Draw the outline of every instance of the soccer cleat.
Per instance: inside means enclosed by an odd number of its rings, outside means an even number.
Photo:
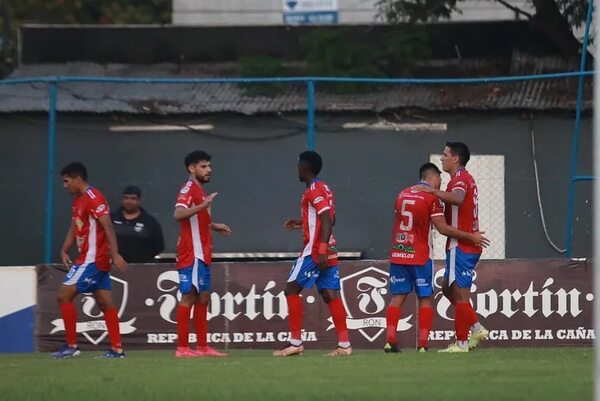
[[[486,340],[488,339],[489,331],[485,328],[482,325],[479,330],[476,331],[471,333],[471,336],[469,340],[468,346],[469,350],[473,350],[479,346],[481,341]]]
[[[197,352],[192,350],[188,347],[177,347],[175,355],[177,358],[181,358],[194,357],[199,356]]]
[[[331,357],[340,356],[348,356],[352,355],[352,347],[343,348],[341,347],[337,347],[337,348],[327,354],[327,356],[333,356]]]
[[[417,352],[420,353],[424,353],[428,352],[428,348],[426,347],[424,347],[420,346],[422,347],[418,347]]]
[[[112,349],[110,349],[106,351],[106,352],[99,356],[94,359],[122,359],[126,357],[126,356],[124,351],[120,352],[115,351]]]
[[[288,344],[287,346],[280,350],[275,351],[273,352],[273,356],[289,356],[302,355],[304,351],[304,348],[302,344],[298,346],[295,346],[291,344]]]
[[[227,355],[226,353],[222,353],[208,346],[204,346],[202,347],[198,347],[196,351],[195,352],[195,356],[220,357],[226,357]]]
[[[384,352],[387,353],[400,353],[401,351],[398,347],[396,343],[389,343],[388,341],[384,347]]]
[[[456,343],[454,343],[449,345],[446,349],[439,350],[438,352],[443,353],[468,353],[469,351],[468,345],[467,347],[461,347]]]
[[[71,347],[66,344],[65,344],[59,348],[59,350],[51,354],[52,359],[66,359],[71,358],[78,357],[81,353],[78,347]]]

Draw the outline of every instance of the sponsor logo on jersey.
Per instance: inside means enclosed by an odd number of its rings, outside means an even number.
[[[416,252],[413,246],[401,244],[397,244],[393,246],[393,250],[411,254],[415,254]]]

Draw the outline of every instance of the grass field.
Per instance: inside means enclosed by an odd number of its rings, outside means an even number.
[[[0,400],[12,401],[29,400],[97,401],[104,400],[207,400],[274,400],[281,401],[304,400],[372,400],[449,401],[458,400],[497,401],[504,400],[583,401],[592,399],[593,377],[593,348],[530,348],[526,349],[483,349],[464,355],[451,355],[434,353],[420,354],[412,351],[390,355],[374,351],[358,351],[350,358],[326,358],[321,350],[309,351],[303,356],[283,359],[271,357],[267,351],[233,351],[227,359],[174,359],[172,352],[130,352],[125,360],[97,360],[93,358],[100,353],[87,352],[75,360],[51,360],[48,354],[20,355],[0,355]]]

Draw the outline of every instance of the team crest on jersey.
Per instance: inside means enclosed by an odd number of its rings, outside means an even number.
[[[76,217],[75,222],[75,224],[80,231],[83,228],[84,224],[80,217]]]
[[[82,315],[83,319],[91,319],[86,321],[78,321],[76,328],[77,333],[81,333],[91,344],[98,345],[107,337],[108,333],[105,321],[102,313],[98,307],[92,293],[83,294],[81,301],[82,305]],[[112,294],[116,305],[118,305],[118,314],[120,321],[120,330],[121,334],[130,334],[137,330],[133,325],[138,317],[134,317],[126,322],[122,320],[126,309],[129,294],[128,283],[118,277],[111,276],[112,286]],[[50,334],[64,331],[64,322],[62,318],[58,318],[50,322],[53,326]]]
[[[386,330],[387,325],[386,318],[386,312],[389,276],[388,272],[372,266],[341,279],[341,295],[347,314],[347,326],[349,330],[356,330],[369,341],[373,342],[379,338]],[[413,326],[409,322],[412,317],[412,314],[400,320],[398,324],[398,331],[404,331],[408,330]],[[330,325],[327,330],[335,329],[331,319],[329,317]],[[355,297],[348,295],[357,293],[359,294]]]

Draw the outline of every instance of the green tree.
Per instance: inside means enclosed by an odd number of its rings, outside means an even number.
[[[587,14],[588,0],[528,0],[533,7],[533,13],[521,9],[504,0],[488,0],[494,1],[513,11],[517,15],[530,21],[531,25],[557,47],[565,58],[574,60],[578,56],[581,45],[572,32],[573,27],[578,28],[584,25]],[[377,0],[376,5],[379,17],[391,23],[410,22],[429,22],[444,19],[448,19],[453,11],[460,11],[460,0]]]

